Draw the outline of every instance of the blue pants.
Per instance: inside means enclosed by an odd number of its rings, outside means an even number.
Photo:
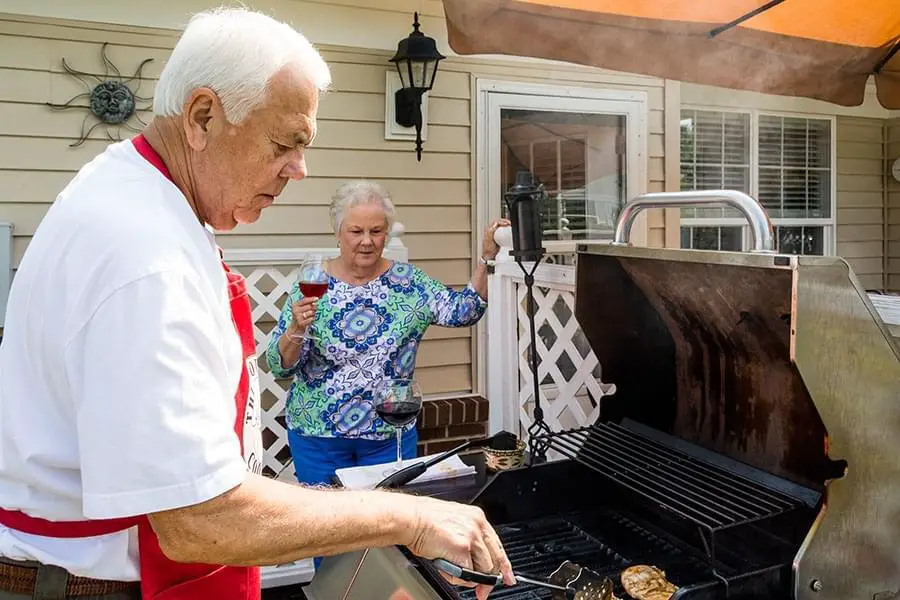
[[[349,467],[391,463],[396,462],[396,437],[381,441],[346,438],[326,438],[305,436],[293,430],[288,430],[288,440],[296,475],[299,483],[311,485],[334,483],[336,469]],[[404,459],[414,458],[417,454],[416,448],[418,437],[416,428],[414,427],[404,433],[401,439],[401,452]],[[316,557],[314,561],[317,570],[322,559]]]

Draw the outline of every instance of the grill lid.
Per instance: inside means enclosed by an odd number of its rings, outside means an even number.
[[[871,597],[897,587],[900,565],[887,523],[900,523],[900,463],[895,458],[900,447],[896,433],[900,425],[900,361],[896,345],[849,266],[839,257],[803,257],[609,246],[581,246],[578,253],[575,315],[603,370],[603,380],[616,385],[617,394],[601,399],[600,423],[629,419],[799,484],[826,493],[826,506],[798,556],[797,598]]]
[[[577,272],[576,316],[603,369],[603,380],[615,383],[618,393],[602,401],[601,420],[621,421],[625,416],[680,438],[800,484],[821,490],[830,466],[825,457],[825,427],[806,385],[791,357],[793,268],[785,257],[755,255],[612,248],[579,253]]]

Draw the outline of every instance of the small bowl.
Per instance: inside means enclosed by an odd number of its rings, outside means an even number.
[[[525,441],[517,440],[515,449],[507,450],[500,450],[488,447],[482,449],[484,456],[486,469],[493,471],[501,471],[513,469],[521,466],[524,462],[524,455],[526,447]]]

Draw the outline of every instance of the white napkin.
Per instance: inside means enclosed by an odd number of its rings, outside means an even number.
[[[350,467],[336,470],[336,476],[344,487],[350,489],[371,489],[386,477],[399,470],[395,461],[389,463],[367,466]],[[455,455],[431,467],[410,483],[419,483],[436,480],[460,477],[476,473],[476,468],[462,462],[459,455]],[[400,468],[426,461],[438,455],[433,455],[404,460]]]

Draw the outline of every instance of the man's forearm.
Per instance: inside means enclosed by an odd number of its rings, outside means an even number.
[[[369,491],[315,490],[270,480],[261,476],[249,475],[242,485],[208,502],[186,508],[154,514],[149,518],[164,551],[172,560],[231,565],[274,565],[310,557],[331,555],[370,547],[412,543],[415,533],[415,516],[401,509],[403,494]]]

